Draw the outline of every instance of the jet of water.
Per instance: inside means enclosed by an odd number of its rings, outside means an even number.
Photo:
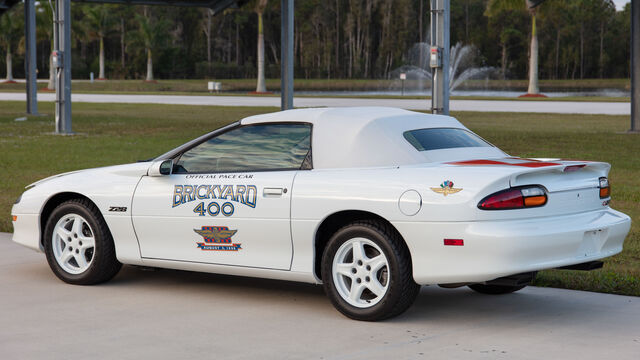
[[[449,71],[449,88],[451,92],[467,80],[470,79],[485,77],[495,70],[493,67],[478,67],[474,66],[474,57],[477,52],[476,48],[472,45],[464,45],[459,42],[451,48],[450,52]],[[431,69],[429,65],[430,44],[424,43],[415,43],[408,52],[407,56],[408,64],[400,67],[391,72],[391,76],[397,79],[400,73],[407,73],[407,80],[414,90],[423,90],[427,81],[432,79]]]

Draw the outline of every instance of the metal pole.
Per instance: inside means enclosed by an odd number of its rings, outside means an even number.
[[[430,47],[432,48],[436,46],[437,28],[437,19],[438,15],[437,13],[438,9],[437,4],[437,0],[430,0]],[[437,95],[439,86],[436,81],[437,69],[430,63],[431,69],[431,88],[432,92],[431,101],[431,112],[437,115],[438,103],[439,99]]]
[[[450,0],[431,0],[431,41],[432,53],[429,55],[438,57],[438,66],[431,60],[432,74],[432,105],[431,109],[434,114],[449,114],[449,83],[450,79],[449,66],[450,38],[449,32],[450,26]]]
[[[450,0],[441,0],[443,12],[443,21],[439,37],[442,37],[443,55],[443,66],[442,70],[443,74],[443,83],[442,94],[443,102],[442,106],[443,110],[442,114],[449,115],[449,100],[450,68],[449,64],[450,50]]]
[[[281,0],[281,110],[293,109],[293,94],[294,90],[293,83],[294,76],[293,67],[293,49],[294,5],[294,0]]]
[[[34,115],[38,115],[37,90],[36,39],[35,3],[35,0],[25,0],[24,12],[25,18],[25,63],[26,85],[26,95],[27,101],[26,110],[27,114]]]
[[[70,12],[70,0],[56,0],[56,33],[57,43],[56,51],[62,54],[62,60],[56,71],[56,134],[72,134],[71,111],[71,49],[72,45],[71,41]]]
[[[59,75],[60,69],[54,64],[51,66],[56,66],[54,69],[54,88],[56,92],[55,103],[55,121],[56,133],[61,133],[61,127],[62,127],[60,119],[61,114],[60,99],[60,73]],[[60,7],[59,4],[60,0],[55,0],[55,6],[53,10],[53,47],[52,51],[58,52],[60,50],[59,41],[59,16],[58,11]]]
[[[631,125],[630,132],[640,132],[640,34],[637,33],[640,31],[640,0],[632,0],[631,5]]]

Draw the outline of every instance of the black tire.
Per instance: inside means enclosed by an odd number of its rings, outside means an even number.
[[[74,199],[65,202],[56,207],[48,218],[43,236],[46,257],[50,267],[56,276],[67,283],[81,285],[89,285],[96,284],[110,280],[117,274],[122,265],[116,258],[115,249],[112,236],[101,214],[95,205],[86,199]],[[94,239],[94,246],[90,254],[89,266],[82,272],[75,274],[64,269],[57,261],[54,252],[54,232],[56,225],[60,219],[69,215],[79,215],[86,221]]]
[[[511,293],[515,292],[522,289],[526,287],[527,285],[514,286],[496,285],[477,284],[468,285],[469,288],[477,292],[484,294],[495,295],[499,295]]]
[[[350,224],[337,231],[330,239],[324,251],[322,261],[322,275],[325,291],[335,308],[348,317],[356,320],[371,321],[376,321],[394,317],[404,312],[413,304],[420,290],[420,286],[414,282],[412,275],[412,265],[409,251],[399,234],[389,225],[374,221],[358,221]],[[369,307],[358,307],[350,304],[341,296],[333,276],[333,261],[342,245],[355,238],[363,238],[372,242],[381,249],[387,260],[388,267],[385,278],[381,281],[387,288],[385,294],[376,298],[377,303]],[[357,262],[352,258],[353,264]]]

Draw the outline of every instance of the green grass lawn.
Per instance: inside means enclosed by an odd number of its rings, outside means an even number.
[[[159,80],[155,82],[146,82],[139,80],[112,80],[91,82],[84,80],[74,80],[72,87],[73,92],[81,93],[175,95],[208,95],[207,80],[181,79],[179,80]],[[318,95],[334,97],[338,96],[364,98],[389,98],[424,99],[424,96],[366,95],[340,94],[340,92],[377,91],[400,91],[400,84],[399,80],[345,79],[296,79],[294,85],[296,91],[334,92],[330,95]],[[607,89],[629,90],[630,79],[585,79],[581,80],[540,80],[540,86],[544,90],[564,91]],[[543,98],[527,98],[480,96],[459,96],[452,99],[487,100],[556,101],[601,101],[630,102],[630,97],[610,97],[582,96]],[[526,92],[527,80],[468,80],[462,84],[461,88],[472,90],[499,90],[508,89]],[[223,90],[219,95],[246,95],[251,91],[255,91],[255,79],[216,79],[222,83]],[[8,84],[0,83],[0,92],[25,92],[25,83]],[[280,79],[266,79],[267,90],[279,92],[280,87]],[[407,89],[418,86],[407,79]],[[48,84],[38,82],[38,89],[43,90]]]
[[[73,130],[78,134],[73,136],[54,136],[53,103],[40,103],[40,111],[51,115],[15,122],[15,118],[24,116],[24,102],[0,102],[0,164],[0,231],[11,232],[10,208],[26,184],[57,173],[78,169],[124,163],[150,158],[211,130],[249,115],[273,111],[275,108],[223,107],[168,105],[91,104],[73,103]],[[613,165],[610,176],[613,192],[612,207],[629,214],[634,221],[623,252],[607,261],[604,269],[590,272],[564,271],[544,271],[538,275],[537,285],[589,290],[640,296],[640,177],[640,135],[623,134],[629,127],[628,116],[489,113],[462,112],[453,114],[474,131],[512,155],[527,157],[557,157],[606,161]]]

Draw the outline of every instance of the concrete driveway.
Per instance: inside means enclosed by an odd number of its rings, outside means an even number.
[[[49,270],[44,256],[10,242],[10,234],[0,234],[0,359],[173,359],[196,358],[226,359],[492,359],[637,359],[640,352],[640,298],[532,287],[511,295],[497,297],[477,294],[465,288],[449,290],[432,286],[423,288],[414,306],[405,314],[392,320],[378,323],[359,322],[347,319],[334,310],[319,286],[284,282],[164,270],[148,271],[126,266],[112,282],[97,286],[72,286],[59,281]]]

